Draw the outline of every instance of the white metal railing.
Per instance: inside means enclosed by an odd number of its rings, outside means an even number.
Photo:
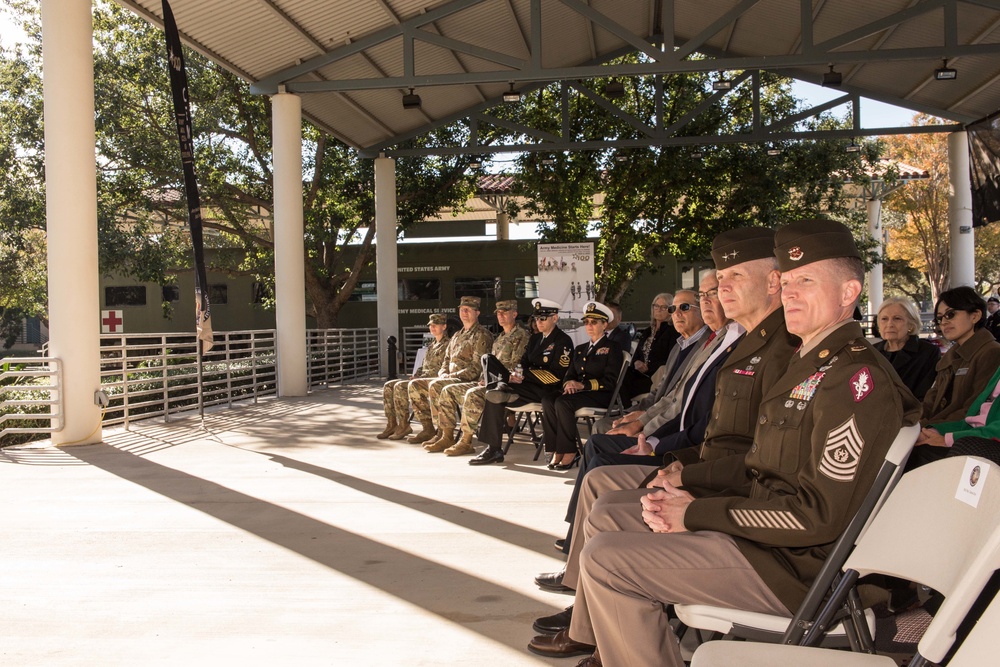
[[[132,420],[161,416],[168,419],[170,415],[199,408],[199,397],[196,338],[194,334],[137,334],[125,335],[103,334],[101,338],[101,386],[111,399],[104,418],[104,425],[127,424]],[[257,399],[261,396],[276,395],[276,350],[274,329],[215,333],[213,350],[203,356],[201,390],[201,401],[204,406],[232,405],[234,401]]]
[[[131,421],[161,416],[167,419],[174,414],[199,409],[199,387],[196,340],[194,334],[152,333],[148,334],[101,334],[100,362],[101,388],[109,397],[103,425],[127,424]],[[236,402],[277,394],[276,330],[253,330],[215,333],[214,348],[203,357],[200,401],[203,406],[232,405]],[[59,359],[43,357],[5,359],[0,385],[0,446],[12,443],[7,434],[41,434],[59,431],[63,426],[63,413],[59,399],[61,380],[61,363]],[[310,387],[375,377],[381,373],[378,329],[307,330],[307,368]]]
[[[341,329],[311,330],[307,331],[308,379],[310,387],[340,383],[350,380],[367,379],[381,375],[379,336],[379,331],[375,327],[366,329]]]
[[[5,444],[12,438],[20,434],[48,433],[57,432],[63,428],[64,415],[59,398],[62,384],[62,365],[59,359],[44,359],[37,357],[9,357],[3,359],[0,368],[0,443]]]

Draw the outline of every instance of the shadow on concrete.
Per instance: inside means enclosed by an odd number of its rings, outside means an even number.
[[[323,478],[380,499],[407,507],[464,528],[487,535],[524,548],[548,555],[551,547],[541,548],[542,544],[549,545],[552,539],[551,535],[478,512],[382,485],[326,468],[275,454],[257,452],[284,466]]]
[[[104,444],[73,447],[70,453],[81,461],[208,515],[378,589],[502,644],[522,650],[525,639],[506,637],[501,624],[489,621],[513,620],[527,624],[536,616],[550,614],[560,610],[496,584],[287,509]],[[357,479],[363,491],[370,484]],[[533,611],[515,613],[517,609]]]

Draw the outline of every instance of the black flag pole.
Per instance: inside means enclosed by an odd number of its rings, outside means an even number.
[[[203,355],[213,348],[213,338],[203,244],[203,226],[198,188],[195,172],[193,134],[188,91],[188,85],[179,33],[168,0],[162,0],[162,5],[167,52],[175,119],[177,127],[184,178],[184,185],[188,208],[188,215],[195,265],[195,304],[197,343],[198,395],[199,415],[204,419],[204,407],[202,387],[203,365]]]

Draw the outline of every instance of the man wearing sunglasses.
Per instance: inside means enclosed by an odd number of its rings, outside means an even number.
[[[596,644],[601,655],[589,663],[684,665],[663,604],[711,604],[764,613],[787,615],[798,606],[838,536],[860,505],[901,425],[916,423],[920,406],[882,355],[871,347],[852,315],[863,285],[864,268],[849,228],[830,220],[806,220],[783,227],[775,236],[775,253],[781,269],[782,300],[788,331],[800,337],[803,344],[761,402],[752,446],[737,468],[724,458],[684,467],[681,488],[663,479],[661,487],[641,499],[641,508],[599,504],[589,516],[574,615],[567,636],[579,643]]]

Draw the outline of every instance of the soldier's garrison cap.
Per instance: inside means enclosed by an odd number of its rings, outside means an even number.
[[[771,258],[774,254],[775,238],[774,230],[762,227],[745,227],[726,231],[719,234],[714,238],[711,253],[717,270],[723,269],[750,261],[767,258]]]
[[[561,307],[559,303],[548,299],[538,298],[532,301],[532,304],[534,308],[533,315],[536,316],[546,316],[558,313]]]
[[[612,318],[613,314],[610,308],[601,303],[594,301],[588,301],[585,306],[583,318],[591,318],[601,320],[608,321]]]
[[[466,306],[472,308],[476,310],[480,310],[481,300],[479,297],[469,296],[462,296],[460,302],[460,307]]]
[[[447,315],[440,313],[434,313],[429,316],[428,325],[434,324],[443,325],[447,324]]]
[[[780,270],[784,272],[822,260],[844,257],[860,258],[860,254],[851,231],[844,224],[831,220],[818,218],[801,220],[782,227],[776,232],[774,253],[777,259]]]
[[[517,311],[517,301],[512,299],[510,300],[501,300],[496,302],[495,310],[498,311]]]

